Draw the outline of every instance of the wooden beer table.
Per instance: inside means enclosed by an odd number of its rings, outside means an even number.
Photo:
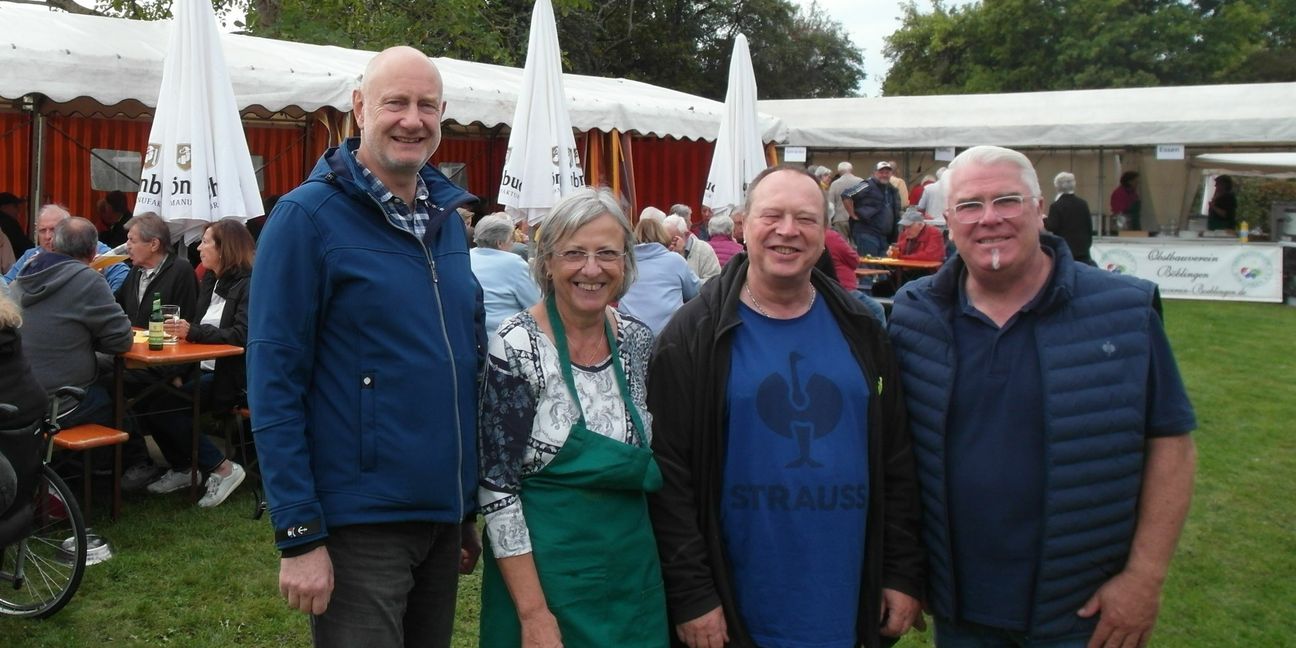
[[[888,257],[881,257],[861,256],[858,261],[862,264],[898,269],[911,269],[934,270],[939,268],[944,263],[940,261],[905,260]]]
[[[889,257],[860,256],[859,260],[862,265],[871,266],[867,269],[891,275],[891,283],[898,291],[904,278],[904,270],[918,271],[919,275],[929,273],[939,268],[944,263],[940,261],[906,260]]]
[[[123,429],[126,410],[157,390],[169,390],[191,401],[192,407],[192,442],[190,496],[196,499],[199,473],[198,458],[198,443],[201,432],[199,420],[201,392],[196,383],[201,371],[198,362],[243,354],[244,348],[232,345],[191,343],[181,339],[158,350],[149,350],[146,332],[136,328],[135,341],[131,349],[115,357],[114,366],[114,417],[116,429]],[[191,363],[195,366],[190,378],[194,382],[195,388],[192,394],[177,388],[164,379],[153,382],[132,398],[127,399],[124,394],[124,378],[126,369],[146,368]]]

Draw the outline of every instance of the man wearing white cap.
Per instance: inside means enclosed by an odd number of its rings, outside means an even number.
[[[899,193],[890,183],[893,170],[889,161],[878,162],[873,176],[842,193],[842,202],[851,217],[851,237],[861,255],[882,257],[899,215]]]

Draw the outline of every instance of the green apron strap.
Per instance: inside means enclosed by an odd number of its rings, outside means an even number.
[[[546,308],[554,338],[555,345],[558,351],[561,370],[567,387],[580,415],[579,423],[584,427],[586,423],[575,385],[563,322],[557,309],[555,295],[551,292],[546,298]],[[627,379],[619,357],[619,347],[605,314],[604,319],[604,328],[623,405],[631,417],[636,437],[641,447],[647,448],[648,444],[645,434],[645,427],[631,397]]]

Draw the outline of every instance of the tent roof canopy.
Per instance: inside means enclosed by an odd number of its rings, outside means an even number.
[[[0,48],[7,62],[0,66],[0,97],[16,99],[31,93],[40,93],[55,102],[79,105],[79,112],[88,113],[87,98],[104,106],[135,106],[130,99],[151,108],[156,105],[170,21],[139,21],[62,13],[40,7],[0,2]],[[239,109],[260,114],[312,112],[326,106],[345,112],[351,110],[351,94],[374,52],[229,34],[222,34],[222,45]],[[636,81],[567,74],[564,78],[573,127],[581,131],[615,129],[660,137],[715,140],[724,106],[720,102]],[[434,57],[443,74],[447,102],[446,119],[465,125],[478,123],[490,128],[511,122],[516,98],[522,84],[522,69]],[[780,120],[762,114],[763,141],[781,140],[785,134]]]
[[[1192,166],[1204,169],[1202,173],[1213,175],[1227,174],[1260,176],[1278,178],[1296,178],[1296,152],[1275,152],[1269,153],[1204,154],[1194,156]]]
[[[1165,144],[1204,145],[1296,142],[1296,83],[1257,84],[1084,90],[986,95],[957,95],[760,101],[759,110],[782,119],[788,128],[787,145],[843,149],[908,149],[991,144],[1016,147],[1112,147]]]

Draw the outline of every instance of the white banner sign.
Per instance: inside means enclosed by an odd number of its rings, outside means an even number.
[[[937,161],[952,161],[955,156],[955,147],[942,147],[934,149],[934,159]]]
[[[1157,145],[1156,159],[1161,160],[1181,160],[1185,159],[1185,146],[1181,144],[1171,145],[1167,144]]]
[[[803,146],[789,146],[784,148],[784,162],[805,162],[807,159],[807,148]]]
[[[1164,242],[1117,243],[1093,242],[1090,255],[1101,269],[1154,281],[1164,298],[1263,302],[1282,302],[1282,248],[1276,245],[1229,243],[1209,243],[1181,242],[1171,239]]]

